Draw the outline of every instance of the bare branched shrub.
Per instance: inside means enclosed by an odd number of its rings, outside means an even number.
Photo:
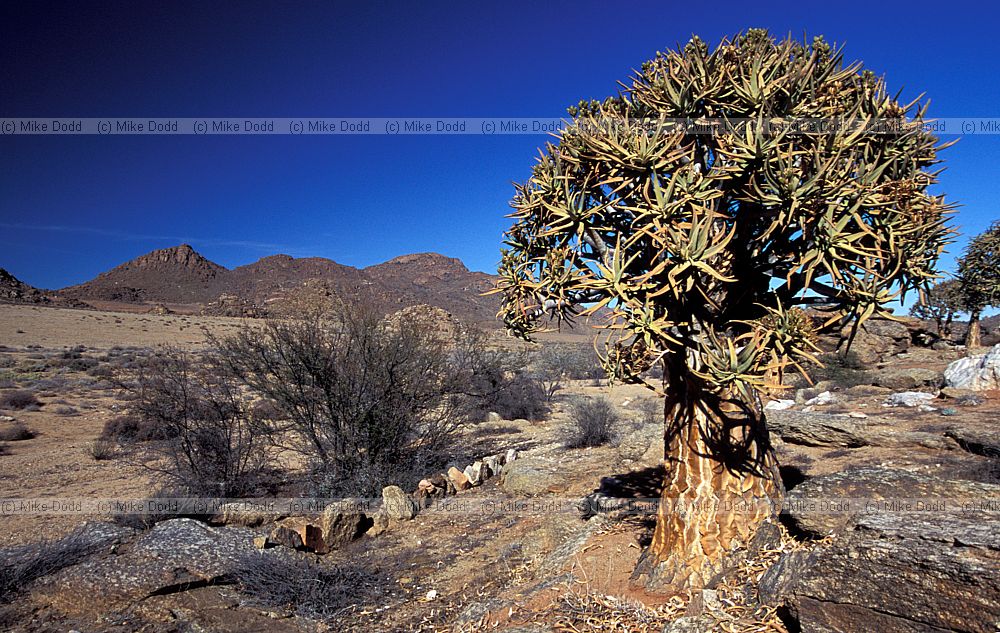
[[[262,328],[247,328],[230,337],[213,341],[227,370],[270,404],[259,408],[269,412],[267,436],[283,447],[301,453],[316,465],[317,478],[323,482],[323,494],[373,494],[395,479],[415,476],[418,465],[440,458],[463,419],[456,412],[456,397],[461,390],[461,377],[454,371],[445,337],[428,323],[415,318],[385,319],[369,305],[342,306],[328,317],[268,323]]]
[[[251,493],[268,461],[267,445],[261,437],[254,420],[248,413],[249,399],[233,376],[212,357],[198,358],[179,350],[165,349],[139,362],[123,383],[130,396],[128,401],[129,413],[148,425],[162,429],[165,439],[150,445],[152,450],[165,458],[165,466],[150,466],[181,490],[195,495],[240,496]]]
[[[34,393],[28,390],[13,390],[0,394],[0,408],[5,409],[21,410],[39,406],[39,403]]]
[[[45,540],[30,544],[10,548],[0,551],[0,603],[7,602],[38,579],[80,562],[98,550],[100,546],[80,529],[58,540]]]
[[[526,351],[506,349],[490,344],[486,333],[472,328],[464,328],[458,334],[453,355],[453,365],[462,382],[465,396],[462,400],[463,414],[471,420],[482,421],[489,412],[495,412],[505,419],[525,418],[531,420],[543,419],[549,411],[548,398],[542,381],[535,375],[527,371],[528,357]]]
[[[567,447],[574,448],[598,446],[610,443],[615,436],[621,423],[620,417],[611,403],[607,398],[602,397],[588,398],[579,398],[573,403],[568,424],[566,427],[564,441]]]
[[[268,608],[284,608],[300,616],[322,620],[329,620],[348,609],[375,601],[394,585],[391,581],[355,563],[345,564],[331,564],[267,552],[251,553],[242,558],[235,574],[236,581],[241,592],[258,605]]]

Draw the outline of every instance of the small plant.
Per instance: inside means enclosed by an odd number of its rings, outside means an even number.
[[[569,424],[566,430],[565,443],[568,448],[594,447],[610,443],[616,434],[621,421],[618,414],[609,400],[603,397],[595,398],[582,398],[573,403]]]
[[[14,423],[0,426],[0,441],[21,441],[31,439],[36,435],[28,428],[20,423]]]
[[[7,409],[21,410],[39,406],[40,404],[32,391],[24,390],[13,390],[0,394],[0,408]]]
[[[114,457],[116,446],[114,442],[108,439],[99,438],[90,444],[89,451],[92,458],[97,461],[102,461],[110,459]]]
[[[840,353],[835,352],[827,354],[821,357],[824,366],[811,371],[811,376],[815,382],[826,381],[841,389],[847,389],[855,386],[872,384],[873,377],[871,373],[865,370],[865,366],[854,352]]]
[[[66,416],[71,416],[79,414],[78,410],[71,406],[65,405],[60,405],[55,408],[54,411],[57,415]]]

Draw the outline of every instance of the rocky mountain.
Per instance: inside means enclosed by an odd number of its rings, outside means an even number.
[[[409,306],[425,304],[439,308],[463,320],[483,323],[493,322],[498,306],[498,298],[480,296],[494,284],[492,275],[470,271],[460,260],[433,253],[405,255],[377,265],[359,269],[320,257],[296,258],[283,254],[269,256],[231,270],[208,260],[187,244],[154,251],[116,267],[87,282],[59,290],[63,298],[90,302],[101,307],[167,305],[174,310],[233,316],[285,315],[335,296],[373,301],[391,311]]]
[[[41,291],[21,281],[4,269],[0,268],[0,301],[4,302],[25,303],[42,303],[46,302],[46,297]]]

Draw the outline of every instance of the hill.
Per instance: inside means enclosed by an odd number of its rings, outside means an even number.
[[[486,273],[470,271],[460,260],[433,253],[405,255],[380,264],[360,269],[319,257],[297,258],[279,253],[230,270],[207,259],[187,244],[154,251],[115,267],[87,282],[59,290],[58,295],[66,300],[82,301],[96,307],[108,309],[145,310],[161,306],[180,312],[235,316],[287,315],[334,296],[374,301],[389,311],[424,304],[440,308],[462,320],[481,323],[494,322],[499,300],[480,295],[492,287],[494,278]]]

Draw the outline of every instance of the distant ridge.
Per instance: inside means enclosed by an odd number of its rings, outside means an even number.
[[[494,324],[499,302],[496,297],[480,295],[493,286],[495,277],[484,273],[470,271],[460,260],[435,253],[420,253],[399,256],[383,263],[360,269],[320,257],[298,258],[278,253],[230,270],[207,259],[186,243],[174,247],[152,251],[115,267],[84,283],[65,288],[54,293],[65,300],[79,301],[104,309],[148,309],[162,305],[179,312],[250,316],[281,315],[317,295],[372,299],[391,310],[420,305],[429,305],[443,310],[464,321]]]

